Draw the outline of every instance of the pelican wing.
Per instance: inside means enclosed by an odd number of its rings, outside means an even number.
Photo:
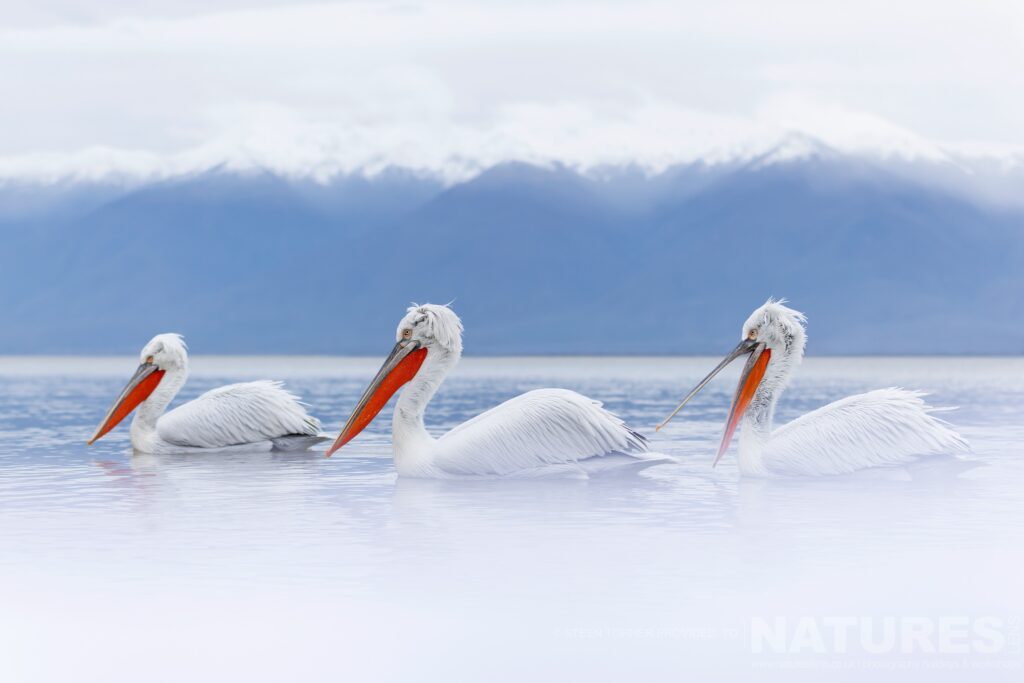
[[[208,391],[197,398],[174,409],[160,418],[157,425],[158,434],[165,441],[182,447],[215,448],[262,442],[290,436],[317,436],[321,430],[319,421],[307,413],[304,406],[295,395],[283,389],[280,382],[256,381],[229,385]]]
[[[808,413],[776,430],[769,441],[764,457],[765,466],[773,473],[795,475],[820,475],[843,474],[869,467],[904,465],[922,456],[946,454],[953,455],[969,452],[968,443],[944,421],[933,416],[936,409],[927,405],[923,399],[925,393],[897,388],[887,388],[848,397]]]
[[[452,474],[507,475],[551,466],[571,464],[592,458],[614,454],[631,454],[647,452],[646,439],[626,426],[621,419],[604,409],[601,403],[572,391],[557,389],[545,389],[532,391],[512,399],[472,419],[450,431],[437,442],[437,464],[443,470]]]

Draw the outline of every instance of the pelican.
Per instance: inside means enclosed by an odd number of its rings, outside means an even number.
[[[462,355],[462,324],[456,314],[447,306],[428,304],[411,306],[397,327],[395,346],[370,384],[326,455],[330,456],[363,430],[401,387],[405,386],[395,406],[392,421],[393,457],[399,476],[430,478],[514,476],[541,476],[558,473],[584,476],[605,470],[632,465],[644,466],[663,461],[664,457],[647,454],[646,439],[625,425],[598,402],[566,389],[539,389],[520,395],[471,419],[436,439],[425,429],[424,414],[429,401]]]
[[[754,476],[844,474],[871,467],[905,465],[927,455],[957,455],[969,451],[968,443],[945,422],[933,416],[935,410],[924,402],[925,393],[897,388],[881,389],[847,397],[815,410],[773,430],[775,404],[804,355],[806,340],[805,315],[784,305],[786,300],[770,300],[753,312],[743,326],[740,344],[686,396],[657,429],[663,428],[714,376],[735,359],[747,355],[713,467],[727,450],[738,425],[742,419],[737,459],[741,475]]]
[[[328,439],[320,434],[320,422],[308,414],[296,396],[284,390],[280,382],[261,381],[233,384],[213,389],[165,414],[164,411],[185,383],[188,372],[187,347],[179,334],[159,334],[147,343],[140,354],[140,365],[87,443],[91,444],[109,432],[137,407],[131,426],[131,443],[136,451],[153,454],[216,450],[303,450]]]

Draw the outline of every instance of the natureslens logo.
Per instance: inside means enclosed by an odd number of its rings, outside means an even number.
[[[924,666],[988,666],[992,665],[1020,667],[1022,663],[1021,617],[977,616],[951,616],[887,616],[881,617],[847,616],[752,617],[749,630],[751,654],[764,656],[763,664],[803,666],[855,659],[866,665],[899,662],[911,662]]]

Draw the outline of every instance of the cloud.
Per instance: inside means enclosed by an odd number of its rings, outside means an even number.
[[[722,2],[479,2],[354,2],[277,6],[266,2],[194,3],[85,3],[68,0],[12,17],[0,32],[0,89],[6,97],[0,112],[0,177],[37,177],[175,174],[222,164],[317,176],[397,164],[458,176],[501,160],[560,161],[583,167],[630,162],[655,167],[701,158],[718,159],[763,151],[796,130],[844,151],[933,159],[967,145],[999,155],[1024,145],[1024,68],[1024,51],[1018,37],[1024,25],[1024,9],[1016,2],[987,4],[984,13],[971,3]]]

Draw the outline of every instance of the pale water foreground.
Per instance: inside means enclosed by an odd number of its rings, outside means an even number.
[[[782,421],[855,391],[894,385],[930,390],[934,403],[961,407],[947,416],[973,444],[980,466],[957,477],[939,467],[829,480],[739,481],[731,454],[713,471],[710,466],[738,368],[717,380],[660,435],[654,426],[718,359],[592,358],[467,359],[443,388],[427,415],[430,427],[440,432],[505,399],[532,388],[563,385],[599,399],[681,462],[624,478],[592,480],[461,482],[396,481],[389,453],[390,408],[360,437],[329,461],[315,453],[156,457],[131,455],[125,425],[89,449],[84,443],[136,365],[136,359],[3,359],[0,370],[0,681],[561,680],[589,681],[776,678],[790,680],[852,679],[1020,680],[1024,569],[1024,359],[808,359],[779,406]],[[280,378],[309,402],[329,431],[337,430],[381,359],[291,358],[197,358],[184,398],[230,380]]]

